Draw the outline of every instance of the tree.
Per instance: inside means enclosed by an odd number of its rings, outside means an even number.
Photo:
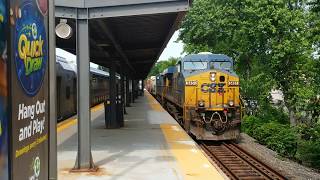
[[[202,51],[208,51],[226,54],[234,58],[237,64],[236,69],[242,80],[241,85],[242,91],[246,95],[256,99],[263,103],[268,100],[269,92],[273,89],[280,89],[284,95],[284,102],[289,111],[291,124],[295,125],[299,116],[298,112],[306,109],[308,102],[317,95],[313,84],[315,76],[309,73],[312,65],[311,53],[313,52],[312,46],[315,40],[310,40],[311,35],[310,24],[310,12],[305,10],[307,6],[305,1],[295,0],[275,0],[271,1],[267,0],[195,0],[192,8],[183,23],[179,38],[183,41],[185,45],[184,50],[188,53],[196,53]]]
[[[317,51],[319,55],[320,53],[320,0],[309,0],[308,3],[308,4],[310,7],[311,12],[310,21],[311,37],[310,37],[313,42],[314,42],[314,47],[316,52]]]
[[[167,60],[158,61],[151,70],[148,76],[148,77],[153,76],[155,76],[161,73],[170,66],[175,66],[176,64],[180,59],[181,58],[177,58],[171,57]]]

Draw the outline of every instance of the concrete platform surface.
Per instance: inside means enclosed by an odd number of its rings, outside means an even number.
[[[217,169],[211,164],[195,143],[176,122],[159,104],[148,92],[145,92],[145,96],[139,97],[131,107],[127,108],[128,115],[125,116],[125,127],[120,129],[105,129],[104,120],[104,112],[103,105],[99,105],[92,109],[92,154],[94,163],[99,168],[97,172],[87,173],[72,173],[69,171],[73,168],[76,159],[77,143],[76,128],[77,120],[73,118],[66,120],[58,125],[58,178],[64,180],[98,180],[102,179],[111,180],[180,180],[184,179],[189,180],[215,180],[224,179]]]

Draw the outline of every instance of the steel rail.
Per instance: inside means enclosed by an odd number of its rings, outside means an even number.
[[[259,160],[234,143],[225,143],[225,142],[218,144],[209,144],[201,142],[200,146],[202,147],[205,152],[221,169],[230,179],[260,179],[283,180],[288,179],[285,177],[275,170]]]

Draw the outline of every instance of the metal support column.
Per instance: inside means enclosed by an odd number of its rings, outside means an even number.
[[[123,84],[123,100],[124,114],[127,114],[126,108],[127,106],[126,107],[127,101],[127,92],[126,85],[127,83],[126,82],[127,80],[125,74],[123,74],[124,81]]]
[[[124,114],[125,110],[124,101],[124,75],[123,70],[124,69],[120,68],[120,93],[121,97],[120,102],[120,107],[119,111],[120,110],[119,114],[118,121],[120,121],[120,127],[124,127]]]
[[[134,80],[132,79],[130,79],[130,97],[131,103],[134,103]]]
[[[134,89],[133,93],[134,95],[134,99],[137,99],[138,97],[138,81],[136,80],[133,81],[133,88],[134,86],[133,90]]]
[[[56,38],[55,31],[55,8],[54,1],[48,1],[49,5],[49,33],[48,31],[49,37],[49,150],[50,148],[49,155],[49,179],[52,180],[56,180],[57,178],[57,130],[56,132],[57,126],[57,121],[56,106],[57,108],[56,99],[56,56],[55,50],[56,46],[55,39]]]
[[[130,82],[128,81],[130,81],[128,77],[127,76],[125,77],[126,83],[126,88],[125,92],[127,93],[125,93],[126,97],[126,106],[129,107],[130,107],[130,101],[131,103],[130,94],[129,88]]]
[[[109,83],[110,91],[109,89],[110,97],[109,103],[108,106],[110,107],[106,108],[106,112],[107,111],[105,118],[106,122],[106,128],[111,129],[120,128],[120,124],[117,120],[117,115],[116,117],[117,111],[117,93],[116,74],[116,66],[115,62],[112,62],[111,65],[110,69],[109,67],[110,79]],[[108,108],[108,112],[107,110]]]
[[[145,83],[144,85],[144,80],[140,80],[142,81],[141,90],[141,96],[144,96],[144,89]]]
[[[77,51],[77,96],[78,118],[78,148],[77,161],[74,169],[75,171],[80,170],[88,170],[94,168],[91,152],[91,135],[90,131],[91,127],[90,102],[90,74],[89,76],[90,63],[89,56],[90,58],[89,45],[89,27],[87,19],[77,19],[77,29],[76,33],[77,37],[76,43]]]

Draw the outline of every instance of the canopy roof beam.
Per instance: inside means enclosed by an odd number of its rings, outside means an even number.
[[[131,63],[130,63],[128,58],[124,52],[120,45],[112,33],[106,25],[106,24],[101,21],[97,21],[97,25],[101,28],[102,32],[106,33],[106,34],[113,44],[116,50],[117,50],[121,57],[132,71],[135,73],[136,73],[134,68],[132,67]]]
[[[170,1],[160,2],[154,3],[150,3],[136,4],[116,6],[107,6],[107,4],[102,4],[105,6],[95,7],[90,6],[84,7],[70,7],[64,6],[65,4],[56,1],[56,14],[55,12],[56,17],[64,18],[79,19],[88,19],[107,18],[111,17],[130,16],[143,15],[154,14],[158,14],[178,12],[187,11],[189,7],[189,1],[183,1],[179,0],[173,1],[174,0]]]

